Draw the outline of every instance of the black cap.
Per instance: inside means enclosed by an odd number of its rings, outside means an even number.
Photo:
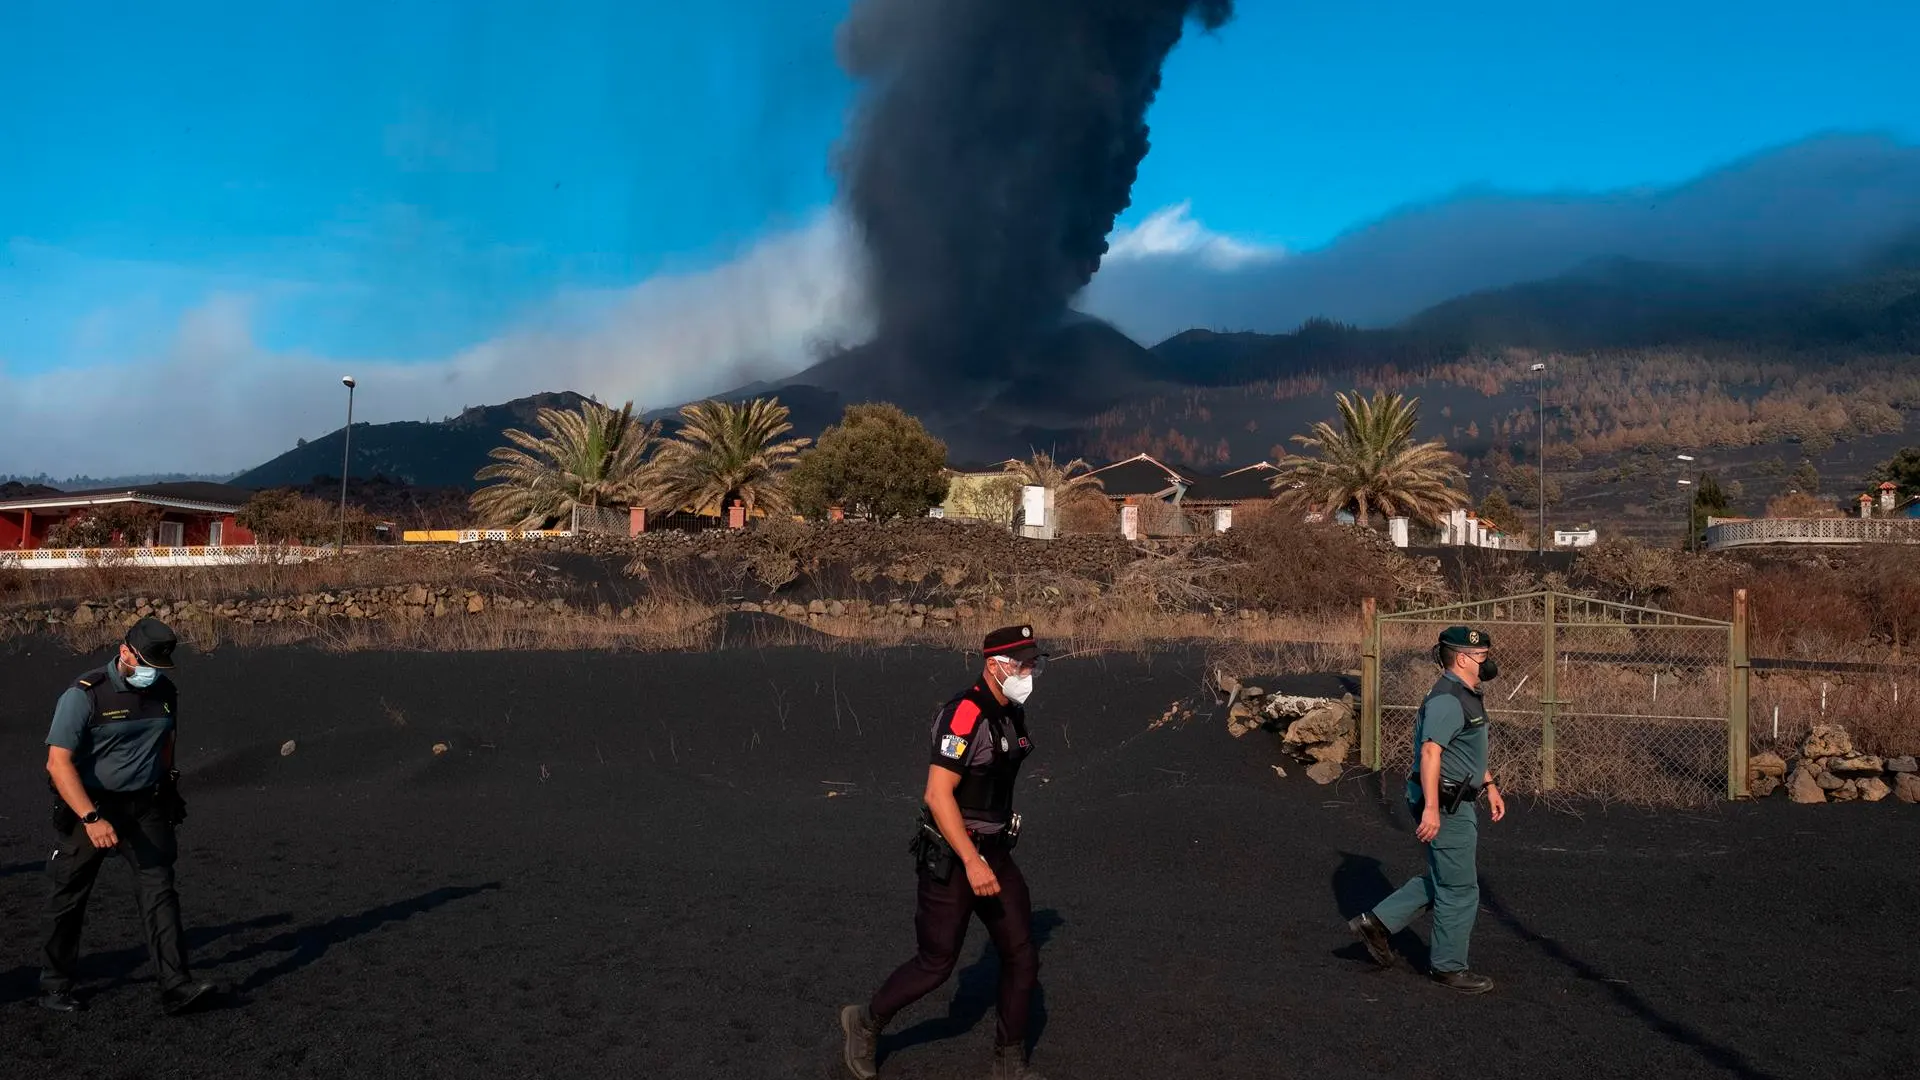
[[[999,628],[986,635],[982,651],[989,657],[1004,657],[1023,662],[1030,662],[1041,655],[1031,625]]]
[[[1442,632],[1439,639],[1441,644],[1462,648],[1489,648],[1493,645],[1491,635],[1484,631],[1464,626],[1451,626]]]
[[[177,637],[167,625],[156,618],[146,617],[136,622],[127,632],[125,642],[140,658],[148,666],[156,668],[170,668],[174,666],[172,655],[177,643]]]

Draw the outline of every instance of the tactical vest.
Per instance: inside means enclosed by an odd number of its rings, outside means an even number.
[[[1421,710],[1423,715],[1427,704],[1438,696],[1452,696],[1459,704],[1466,722],[1460,734],[1485,725],[1490,719],[1482,696],[1470,690],[1454,678],[1441,676],[1422,703]],[[1418,741],[1420,737],[1416,726],[1415,760],[1418,761]],[[1409,781],[1417,786],[1418,765]],[[1478,777],[1467,777],[1462,779],[1478,782]]]
[[[1023,761],[1032,751],[1031,741],[1021,726],[997,710],[990,712],[983,709],[978,737],[988,738],[990,755],[986,765],[967,767],[955,791],[955,798],[966,819],[1003,825],[1011,822],[1015,783]]]
[[[173,683],[162,674],[148,689],[120,688],[109,675],[109,668],[103,667],[81,675],[73,685],[87,694],[90,706],[86,727],[86,741],[77,752],[90,767],[82,769],[83,781],[107,759],[123,754],[133,754],[136,761],[148,757],[173,726],[177,692]]]

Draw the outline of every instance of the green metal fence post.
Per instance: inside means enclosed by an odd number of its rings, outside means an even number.
[[[1360,753],[1362,764],[1376,771],[1380,769],[1382,760],[1379,725],[1380,701],[1380,667],[1379,663],[1380,633],[1376,598],[1366,597],[1362,601],[1363,645],[1360,732]]]
[[[1544,598],[1543,627],[1544,636],[1542,689],[1541,784],[1542,791],[1553,791],[1557,785],[1554,724],[1557,702],[1556,639],[1556,613],[1558,593],[1548,592]]]
[[[1748,648],[1748,598],[1746,589],[1737,589],[1734,594],[1733,618],[1729,631],[1729,703],[1727,785],[1729,799],[1739,799],[1749,796],[1748,782],[1750,663]]]

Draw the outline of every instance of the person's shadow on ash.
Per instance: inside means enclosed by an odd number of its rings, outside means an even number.
[[[883,1061],[894,1053],[920,1044],[942,1040],[966,1033],[998,1006],[999,958],[991,939],[986,938],[979,958],[972,964],[956,972],[953,982],[954,993],[945,1016],[922,1021],[893,1035],[883,1035],[879,1045],[878,1061]],[[1053,908],[1033,911],[1030,936],[1037,954],[1043,951],[1054,930],[1065,924],[1064,918]],[[1031,996],[1027,1045],[1029,1051],[1037,1045],[1045,1029],[1047,1016],[1043,978],[1037,981]]]
[[[1371,909],[1399,886],[1387,876],[1379,859],[1342,851],[1340,855],[1341,861],[1333,873],[1331,886],[1342,923]],[[1429,960],[1429,945],[1408,928],[1392,936],[1391,941],[1395,952],[1417,970],[1425,971]],[[1376,967],[1365,947],[1348,934],[1348,943],[1333,951],[1335,956]]]

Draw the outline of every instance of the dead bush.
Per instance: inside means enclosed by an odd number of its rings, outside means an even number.
[[[1210,580],[1224,605],[1313,614],[1354,612],[1363,598],[1371,596],[1390,608],[1402,594],[1402,577],[1413,569],[1383,537],[1368,531],[1342,525],[1301,523],[1285,513],[1264,512],[1241,515],[1229,532],[1208,536],[1192,549],[1197,557],[1216,559],[1227,566]]]

